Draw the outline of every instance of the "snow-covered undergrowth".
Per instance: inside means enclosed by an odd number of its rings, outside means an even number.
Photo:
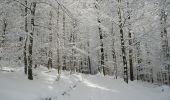
[[[53,70],[49,71],[42,67],[34,71],[34,79],[33,81],[29,81],[26,76],[23,72],[25,72],[21,69],[22,70],[15,70],[14,72],[0,71],[0,100],[48,100],[45,98],[51,98],[51,100],[169,100],[170,98],[170,88],[166,86],[161,87],[147,83],[137,82],[138,81],[132,82],[128,84],[124,83],[122,79],[115,80],[114,78],[107,76],[106,77],[99,75],[88,75],[78,74],[78,73],[70,75],[70,73],[68,72],[62,72],[61,77],[59,81],[56,81],[57,77],[57,71],[53,69]]]

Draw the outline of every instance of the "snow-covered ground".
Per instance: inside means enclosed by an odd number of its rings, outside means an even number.
[[[51,100],[170,100],[170,88],[166,86],[162,87],[161,87],[147,83],[140,82],[134,81],[136,82],[131,82],[128,84],[124,83],[122,79],[115,80],[114,78],[107,76],[105,77],[101,75],[88,75],[78,74],[78,73],[70,75],[70,73],[68,72],[62,72],[60,81],[56,81],[57,77],[57,71],[53,69],[54,70],[48,71],[49,70],[43,68],[39,68],[39,69],[34,71],[34,79],[33,81],[29,81],[26,76],[23,72],[25,71],[21,70],[15,70],[14,72],[10,72],[0,71],[0,100],[48,100],[45,98],[51,98]]]

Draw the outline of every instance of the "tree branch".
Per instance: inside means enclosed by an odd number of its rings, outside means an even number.
[[[31,8],[26,6],[26,5],[17,0],[12,0],[20,4],[25,7],[31,11]]]

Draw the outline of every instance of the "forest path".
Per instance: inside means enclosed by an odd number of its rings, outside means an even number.
[[[31,81],[27,79],[27,77],[24,73],[23,69],[18,69],[13,72],[8,72],[0,71],[0,100],[169,100],[170,96],[170,88],[166,87],[164,92],[162,92],[162,87],[157,86],[149,83],[137,82],[138,81],[131,82],[127,84],[121,79],[116,80],[112,77],[99,75],[86,75],[78,73],[72,74],[71,73],[66,71],[62,71],[59,81],[56,81],[57,77],[57,72],[54,68],[50,71],[49,71],[43,67],[35,70],[34,71],[34,80]]]
[[[170,96],[169,94],[161,91],[161,87],[148,83],[138,82],[137,81],[131,82],[128,84],[127,84],[121,79],[116,80],[112,77],[99,75],[94,75],[96,76],[90,75],[85,75],[76,73],[76,74],[71,75],[71,77],[74,77],[77,83],[78,82],[79,82],[73,90],[69,91],[69,95],[67,95],[63,97],[60,99],[58,100],[111,100],[111,98],[117,100],[169,100]],[[170,90],[168,90],[169,91],[170,93]],[[69,99],[70,98],[72,99]]]

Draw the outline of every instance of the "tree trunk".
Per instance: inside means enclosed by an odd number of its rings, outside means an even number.
[[[133,81],[134,80],[133,69],[133,54],[132,43],[133,45],[132,35],[131,22],[130,23],[131,18],[130,14],[131,15],[129,10],[130,10],[129,6],[129,2],[127,2],[128,10],[127,14],[128,12],[128,31],[129,45],[129,60],[130,74],[130,80]]]
[[[117,78],[117,64],[116,57],[115,44],[115,38],[114,40],[115,36],[115,35],[113,31],[113,22],[112,24],[112,28],[111,32],[112,36],[112,54],[114,66],[114,73],[116,80]]]
[[[28,38],[27,36],[25,41],[24,48],[24,66],[25,64],[24,71],[26,75],[27,73],[28,66],[27,61],[27,38]]]
[[[50,19],[49,22],[50,20],[49,24],[49,28],[50,32],[49,37],[49,48],[48,61],[48,69],[51,69],[53,64],[52,63],[52,53],[53,55],[52,50],[52,42],[53,38],[52,27],[52,12],[50,11],[49,17],[50,15]]]
[[[64,13],[63,16],[63,33],[64,47],[64,53],[62,59],[63,57],[63,65],[62,69],[65,70],[66,70],[66,53],[65,55],[66,51],[65,53],[66,41],[66,17]]]
[[[76,53],[74,49],[74,48],[76,44],[75,45],[76,39],[76,35],[75,30],[76,26],[76,22],[74,22],[72,23],[73,27],[72,40],[72,44],[73,42],[72,47],[72,65],[71,72],[74,72],[76,68],[76,60],[75,53]]]
[[[127,62],[126,55],[125,44],[124,35],[123,28],[123,24],[122,20],[123,22],[122,18],[121,5],[121,0],[118,0],[119,5],[118,10],[119,21],[120,35],[121,44],[122,54],[124,69],[124,80],[127,84],[128,82],[128,75]]]
[[[58,30],[57,35],[57,60],[58,74],[59,74],[58,79],[60,76],[60,72],[61,68],[60,63],[60,54],[59,47],[60,49],[59,40],[59,20],[60,14],[59,16],[60,12],[60,5],[58,5],[57,14],[57,32]]]
[[[34,29],[35,31],[34,26],[34,20],[35,14],[36,2],[34,2],[32,3],[31,16],[32,16],[31,21],[31,31],[29,39],[30,40],[29,43],[29,53],[28,60],[29,64],[28,69],[28,78],[29,80],[33,80],[32,69],[32,65],[33,63],[32,58],[32,54],[33,48],[32,50],[33,46],[33,39]]]
[[[7,24],[7,19],[5,18],[3,18],[3,27],[2,40],[2,45],[4,46],[6,34],[7,28],[8,22]]]
[[[90,45],[88,40],[87,44],[88,48],[88,63],[89,69],[89,73],[92,74],[91,64],[90,53]]]
[[[101,26],[101,19],[99,17],[99,12],[98,12],[98,16],[97,21],[99,25],[98,28],[100,40],[100,49],[101,55],[101,59],[100,63],[103,71],[103,74],[106,75],[105,67],[105,63],[104,59],[105,61],[104,56],[104,48],[103,39],[103,35],[102,30],[100,24]],[[98,10],[100,9],[98,4],[97,4],[99,1],[100,0],[96,0],[97,3],[95,4],[95,8]]]
[[[28,66],[27,62],[28,64],[27,59],[27,44],[28,36],[26,36],[26,38],[24,48],[24,66],[25,64],[24,71],[26,75],[27,73]],[[25,7],[25,32],[28,33],[28,28],[27,17],[28,9],[29,8]],[[27,6],[27,0],[25,0],[25,6]]]

